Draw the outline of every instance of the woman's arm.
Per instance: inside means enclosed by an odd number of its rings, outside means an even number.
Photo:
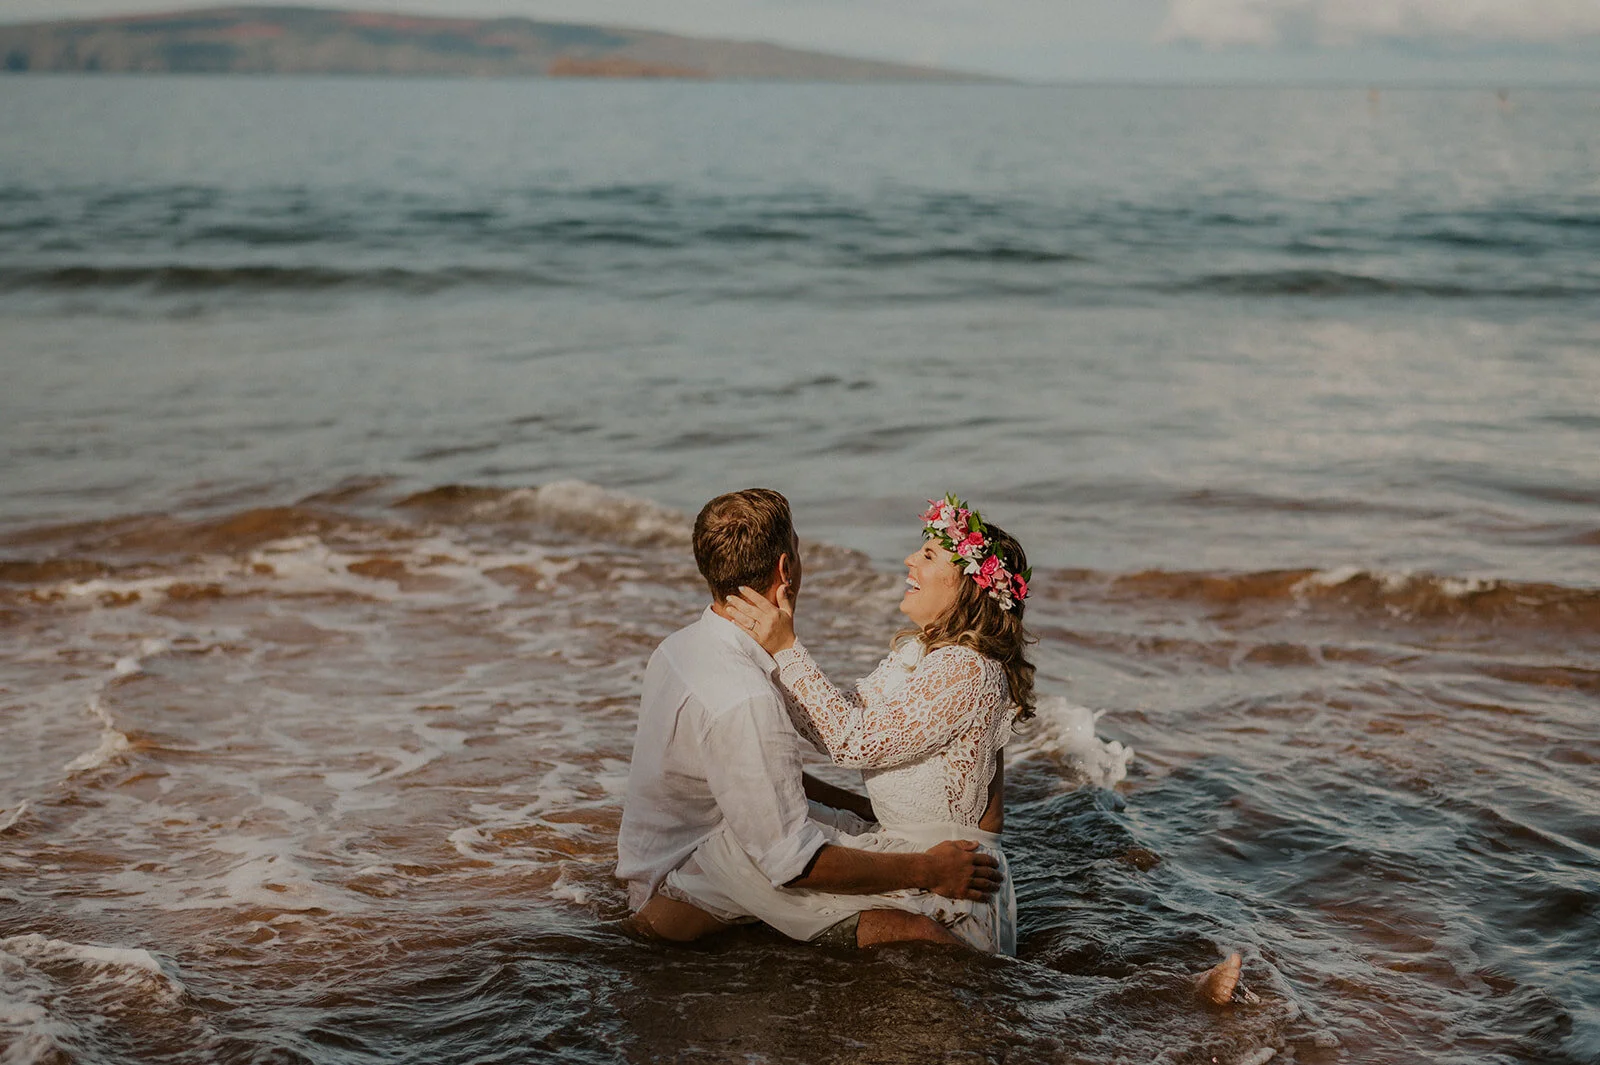
[[[747,631],[770,654],[776,655],[796,645],[793,605],[788,596],[788,584],[779,586],[776,602],[769,601],[749,587],[742,587],[740,596],[730,597],[724,604],[729,619]],[[784,691],[786,710],[797,733],[814,749],[825,756],[831,754],[826,741],[816,730],[807,711],[790,692]],[[836,691],[838,697],[857,710],[865,709],[866,701],[864,693]]]
[[[940,748],[995,708],[997,694],[988,690],[985,664],[981,655],[963,648],[944,648],[925,657],[900,691],[865,710],[831,683],[800,643],[775,655],[784,687],[803,708],[836,764],[860,768],[886,768],[911,762]]]
[[[816,730],[805,707],[788,691],[780,685],[780,690],[784,697],[785,708],[789,719],[796,732],[812,749],[825,756],[830,754],[826,742]],[[855,692],[840,692],[843,697],[859,707],[864,708],[866,702]]]
[[[803,708],[812,728],[797,727],[809,738],[820,738],[836,765],[864,768],[889,768],[927,755],[1004,705],[1004,695],[988,678],[987,660],[969,648],[946,647],[926,655],[900,690],[865,712],[858,697],[849,697],[828,680],[793,634],[794,613],[786,585],[779,586],[774,603],[747,586],[723,603],[731,619],[746,629],[777,662],[784,688]]]

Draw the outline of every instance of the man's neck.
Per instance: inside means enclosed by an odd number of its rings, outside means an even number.
[[[725,601],[714,600],[710,605],[710,609],[718,616],[738,625],[738,619],[727,607]],[[768,602],[775,604],[775,597],[769,593],[762,597]]]

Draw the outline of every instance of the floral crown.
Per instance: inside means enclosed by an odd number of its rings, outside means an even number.
[[[1028,597],[1032,567],[1018,574],[1011,573],[990,540],[980,514],[951,493],[940,500],[929,499],[929,508],[921,514],[925,538],[938,541],[944,548],[957,556],[953,561],[1008,612]]]

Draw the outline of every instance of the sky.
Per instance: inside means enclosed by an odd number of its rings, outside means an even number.
[[[771,41],[801,48],[954,67],[1037,81],[1190,82],[1258,83],[1337,82],[1372,84],[1460,83],[1494,85],[1600,83],[1600,0],[672,0],[301,0],[308,5],[474,16],[504,15],[649,28],[694,35]],[[0,21],[24,21],[209,6],[221,0],[0,0]]]

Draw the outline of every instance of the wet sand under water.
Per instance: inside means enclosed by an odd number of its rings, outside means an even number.
[[[1047,702],[1036,728],[1008,757],[1008,844],[1020,899],[1020,957],[1012,961],[910,946],[854,957],[744,929],[692,950],[638,944],[608,927],[626,908],[611,870],[640,676],[650,650],[702,606],[682,514],[577,482],[521,489],[450,487],[401,497],[372,480],[279,507],[190,520],[146,515],[10,532],[0,548],[0,1043],[9,1061],[340,1062],[376,1061],[1262,1062],[1586,1062],[1600,1056],[1599,832],[1594,711],[1600,691],[1600,593],[1576,588],[1351,571],[1218,572],[1042,570],[1030,611]],[[856,552],[809,542],[801,630],[838,677],[866,673],[896,626],[897,577]],[[1262,1005],[1207,1012],[1193,1001],[1183,974],[1211,964],[1238,948]],[[1083,706],[1107,709],[1098,731],[1136,749],[1131,775],[1113,789],[1092,786]]]

